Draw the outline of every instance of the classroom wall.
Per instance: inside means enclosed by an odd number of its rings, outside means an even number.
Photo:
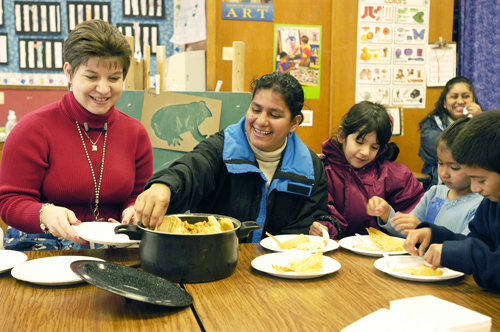
[[[306,144],[317,153],[321,152],[321,143],[332,136],[342,117],[355,102],[357,17],[358,0],[302,0],[274,1],[274,22],[222,20],[222,9],[221,0],[207,1],[207,89],[214,90],[217,80],[223,80],[222,91],[231,91],[232,62],[222,60],[222,48],[232,46],[233,41],[242,41],[246,44],[245,63],[245,81],[249,92],[249,83],[254,76],[259,76],[273,71],[273,54],[274,24],[301,24],[322,26],[322,71],[320,99],[307,101],[307,106],[314,111],[314,127],[301,127],[297,132]],[[397,161],[403,163],[413,171],[420,172],[423,162],[418,156],[419,142],[420,138],[418,124],[433,107],[443,88],[427,88],[426,109],[404,109],[403,114],[403,136],[393,137],[392,141],[396,142],[401,150]],[[436,41],[441,37],[448,41],[452,41],[454,0],[430,0],[430,11],[429,42]]]
[[[53,102],[59,101],[66,92],[67,94],[67,90],[58,89],[56,90],[44,90],[36,89],[38,90],[0,89],[0,94],[4,94],[4,104],[0,104],[0,128],[6,125],[9,110],[15,110],[18,121],[23,116],[41,107]]]

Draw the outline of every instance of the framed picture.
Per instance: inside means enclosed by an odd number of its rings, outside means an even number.
[[[8,64],[8,37],[7,33],[0,33],[0,65],[3,64]]]
[[[67,8],[68,30],[71,31],[80,23],[92,19],[100,19],[111,23],[111,17],[110,2],[81,2],[67,1]]]
[[[156,47],[158,46],[160,38],[159,33],[159,28],[158,24],[149,24],[127,23],[118,23],[116,28],[126,36],[133,36],[135,41],[135,52],[143,52],[145,44],[151,46],[151,54],[156,56]]]
[[[16,34],[23,35],[61,35],[61,10],[59,2],[18,2],[17,0],[14,4],[15,26]]]
[[[123,16],[130,18],[148,18],[161,19],[165,18],[165,5],[164,0],[123,0]]]
[[[24,70],[63,70],[63,55],[62,57],[63,40],[48,39],[44,40],[36,39],[19,39],[19,69]]]

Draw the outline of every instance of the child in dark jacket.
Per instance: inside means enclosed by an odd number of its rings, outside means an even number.
[[[413,256],[419,255],[435,269],[441,266],[472,275],[479,286],[489,289],[500,290],[500,125],[500,109],[481,113],[470,120],[464,127],[455,140],[452,147],[452,156],[461,166],[464,171],[471,179],[471,189],[484,197],[477,210],[474,218],[469,224],[470,233],[466,236],[454,233],[446,228],[426,222],[419,225],[416,230],[410,231],[404,245],[405,249]]]
[[[393,145],[388,143],[392,135],[392,121],[386,109],[381,104],[364,101],[353,106],[343,118],[339,127],[336,137],[329,139],[323,143],[323,150],[326,174],[328,179],[328,216],[324,216],[312,224],[309,234],[321,236],[322,228],[327,228],[332,239],[339,239],[357,234],[368,234],[366,228],[373,227],[381,230],[376,217],[368,215],[366,208],[369,199],[374,196],[383,197],[395,210],[408,213],[417,205],[424,193],[424,189],[408,168],[401,164],[394,162],[397,156]]]

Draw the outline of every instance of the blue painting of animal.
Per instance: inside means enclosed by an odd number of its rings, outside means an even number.
[[[205,121],[205,119],[212,117],[212,113],[204,101],[192,102],[188,104],[182,104],[166,106],[157,111],[153,116],[151,120],[151,126],[157,136],[166,141],[169,145],[178,146],[183,139],[179,136],[184,133],[190,132],[197,141],[201,141],[205,139],[207,135],[202,135],[198,129],[199,125]]]

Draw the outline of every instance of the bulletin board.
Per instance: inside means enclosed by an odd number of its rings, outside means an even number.
[[[99,18],[107,21],[114,25],[123,29],[131,28],[126,35],[139,37],[136,43],[137,49],[142,50],[145,44],[150,45],[152,50],[150,64],[152,77],[156,74],[156,45],[166,46],[166,57],[172,56],[174,52],[174,44],[169,42],[174,33],[174,0],[104,0],[72,1],[66,0],[56,1],[52,0],[24,1],[19,0],[9,1],[0,0],[0,85],[47,85],[66,86],[65,76],[63,70],[62,48],[64,41],[75,26],[82,21],[92,18]]]

